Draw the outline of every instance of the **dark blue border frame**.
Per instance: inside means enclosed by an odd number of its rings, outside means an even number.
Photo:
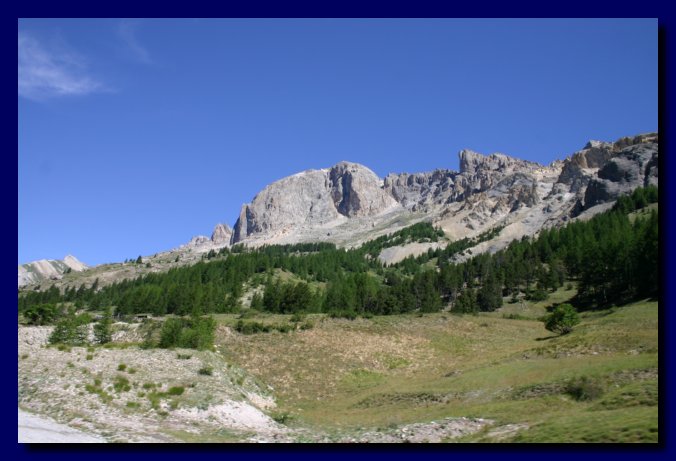
[[[669,159],[669,135],[675,130],[668,109],[673,106],[674,96],[667,86],[676,47],[676,33],[673,29],[674,21],[665,3],[651,0],[624,5],[596,3],[574,0],[559,4],[530,0],[518,3],[503,1],[452,3],[421,1],[404,3],[350,2],[277,2],[225,3],[216,6],[191,3],[154,5],[120,1],[110,4],[99,4],[78,0],[67,4],[54,2],[34,2],[11,5],[2,17],[3,72],[2,99],[5,149],[2,187],[5,209],[4,216],[12,216],[17,211],[17,161],[16,68],[12,57],[16,57],[17,18],[22,17],[640,17],[659,18],[659,95],[660,167],[663,177],[671,178],[676,161]],[[263,457],[343,459],[347,456],[370,457],[381,455],[390,458],[409,459],[413,456],[436,457],[459,456],[527,460],[589,458],[608,455],[616,461],[658,459],[675,456],[674,428],[670,416],[674,414],[675,400],[669,395],[667,383],[674,383],[673,329],[676,317],[669,312],[674,304],[674,275],[673,270],[674,244],[669,237],[673,222],[674,185],[662,180],[661,197],[662,298],[660,302],[660,445],[656,447],[615,445],[543,445],[451,446],[446,447],[402,446],[397,447],[379,446],[309,446],[307,450],[297,446],[185,446],[98,446],[87,448],[71,446],[50,446],[40,449],[26,447],[16,443],[16,407],[13,398],[18,370],[13,365],[16,337],[13,287],[9,283],[13,276],[14,263],[3,265],[3,309],[7,318],[1,336],[8,365],[0,382],[3,389],[3,441],[13,446],[3,456],[20,458],[117,459],[122,456],[145,457],[156,453],[162,457],[181,459],[193,453],[223,451],[222,456]],[[10,225],[0,226],[6,242],[18,241],[18,236]]]

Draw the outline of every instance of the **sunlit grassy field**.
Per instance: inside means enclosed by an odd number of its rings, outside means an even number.
[[[535,319],[545,314],[548,305],[569,300],[576,290],[561,288],[546,301],[535,304],[509,304],[494,313],[472,316],[440,314],[387,316],[353,320],[334,319],[312,314],[305,319],[313,325],[312,329],[247,335],[218,334],[218,341],[227,358],[273,387],[281,412],[288,415],[288,425],[318,426],[326,431],[384,427],[456,416],[494,419],[494,427],[513,427],[498,436],[489,430],[469,437],[464,441],[577,442],[657,442],[658,303],[647,300],[609,310],[581,313],[582,321],[570,334],[560,337],[544,329],[542,322]],[[259,314],[250,320],[275,324],[289,323],[290,316]],[[238,315],[221,315],[216,318],[223,325],[235,325]]]

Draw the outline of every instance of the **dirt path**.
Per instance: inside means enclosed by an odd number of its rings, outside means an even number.
[[[27,413],[19,409],[18,412],[18,443],[105,443],[104,439],[97,436],[90,435],[73,428],[43,417]]]

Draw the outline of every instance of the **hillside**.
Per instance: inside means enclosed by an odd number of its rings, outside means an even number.
[[[98,278],[100,286],[147,273],[160,272],[199,261],[210,252],[240,244],[252,247],[264,245],[325,241],[334,243],[340,247],[353,248],[373,239],[421,222],[429,222],[443,231],[447,242],[475,237],[494,228],[502,231],[471,249],[472,253],[494,252],[505,247],[514,239],[535,235],[542,229],[560,226],[570,220],[587,219],[608,209],[618,197],[640,187],[658,184],[658,134],[651,133],[620,139],[614,142],[589,141],[582,150],[546,166],[500,154],[482,155],[470,150],[459,152],[460,170],[436,170],[432,172],[391,174],[382,179],[366,167],[357,163],[343,162],[326,169],[304,171],[272,183],[257,194],[251,203],[243,206],[234,228],[224,224],[216,224],[211,237],[195,236],[186,244],[170,250],[143,257],[144,264],[135,266],[112,263],[78,274],[64,274],[60,268],[46,276],[32,277],[27,265],[19,270],[20,285],[41,283],[42,290],[54,284],[61,289],[90,285]],[[381,259],[388,264],[409,256],[418,256],[439,245],[416,244],[388,250]]]
[[[19,409],[42,415],[103,440],[121,442],[656,442],[658,393],[659,193],[648,158],[656,147],[638,138],[611,145],[592,144],[563,166],[563,183],[578,188],[582,177],[566,170],[601,165],[575,203],[562,199],[557,213],[570,207],[564,219],[513,222],[501,220],[454,239],[440,221],[418,209],[421,219],[411,225],[405,212],[392,214],[401,226],[383,227],[358,245],[342,247],[328,241],[267,244],[260,234],[256,244],[234,243],[226,226],[170,252],[65,274],[59,279],[19,291]],[[539,167],[499,155],[486,158],[464,152],[463,172],[486,182],[489,191],[507,187],[500,196],[465,191],[460,211],[515,196],[508,219],[542,212],[537,184],[523,189],[523,168],[540,175]],[[351,199],[350,184],[374,179],[362,171],[360,180],[340,180],[345,220],[372,218],[362,199]],[[565,311],[566,329],[551,328],[550,319]],[[515,238],[516,223],[536,233]],[[340,171],[349,177],[355,167],[345,163]],[[625,169],[617,181],[609,179],[620,166]],[[513,175],[517,177],[492,183],[496,175]],[[376,193],[386,209],[398,209]],[[603,189],[609,201],[597,200]]]
[[[58,280],[62,278],[64,274],[69,273],[73,271],[80,272],[87,270],[88,266],[82,263],[72,255],[68,255],[62,260],[41,260],[24,264],[18,266],[18,284],[19,288],[27,285],[39,283],[46,280]]]

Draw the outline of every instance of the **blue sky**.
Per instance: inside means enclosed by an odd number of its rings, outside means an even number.
[[[304,169],[328,167],[344,159],[364,164],[380,175],[458,167],[457,152],[466,147],[486,154],[498,151],[546,164],[580,149],[588,139],[608,140],[657,129],[657,20],[111,20],[20,20],[18,42],[18,171],[19,263],[44,258],[61,258],[70,252],[88,264],[117,261],[173,248],[200,234],[209,235],[217,221],[233,225],[241,206],[272,181]]]

